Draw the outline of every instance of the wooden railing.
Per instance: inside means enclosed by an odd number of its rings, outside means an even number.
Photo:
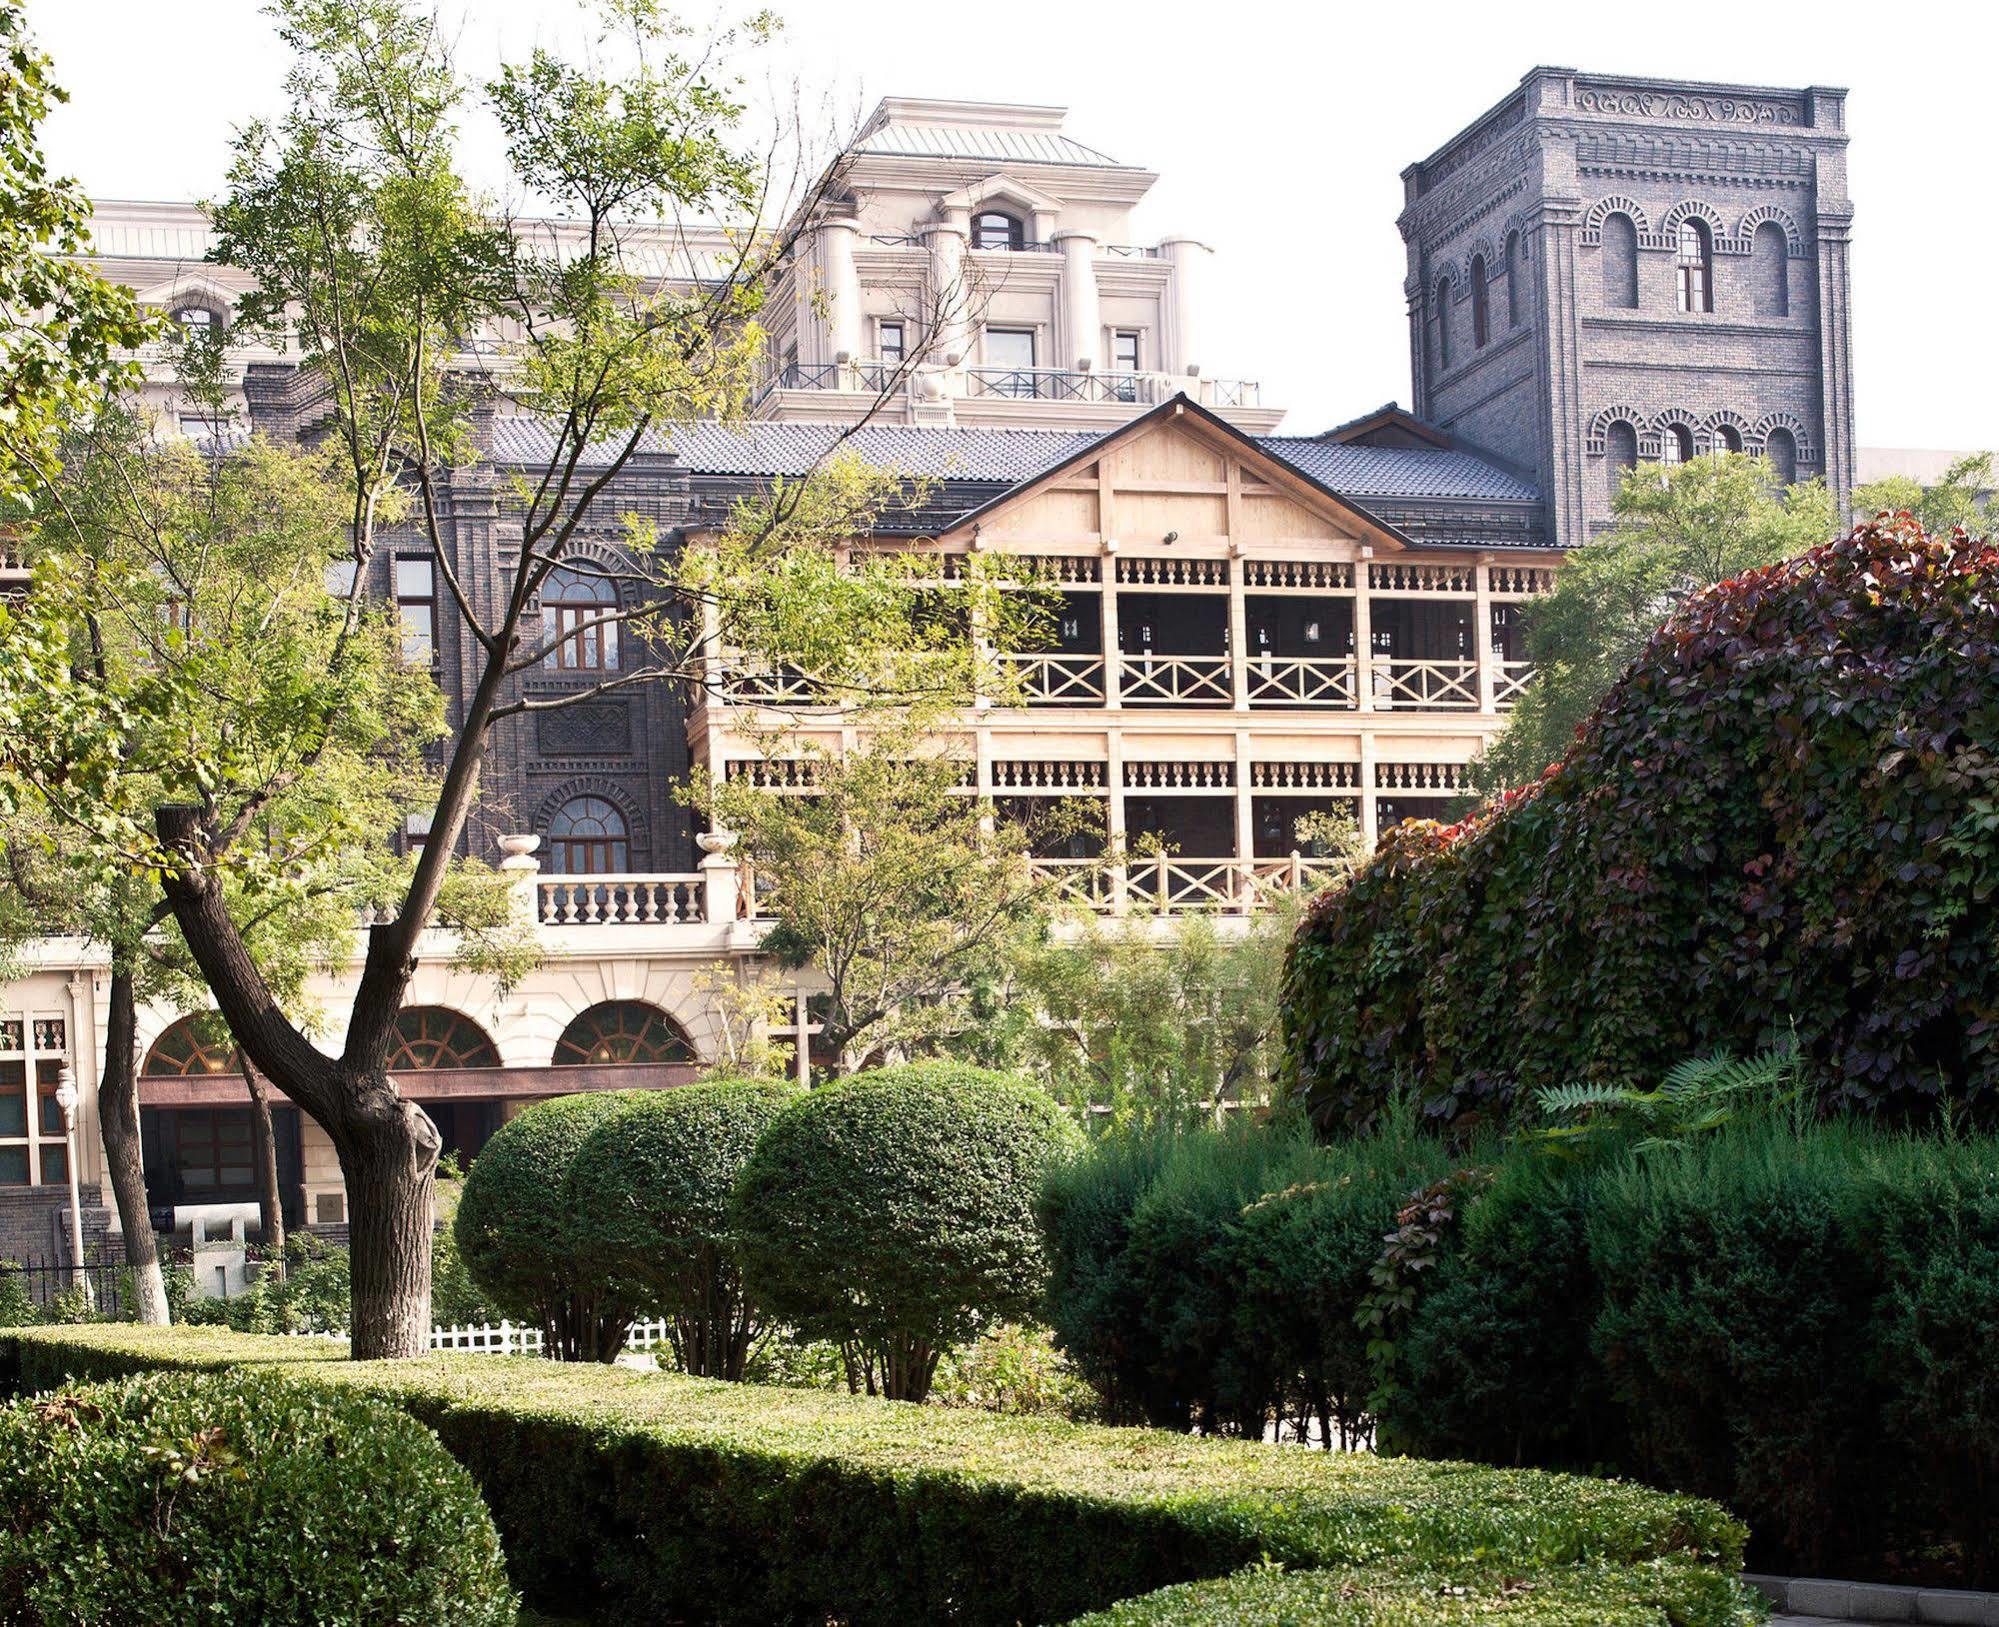
[[[1524,660],[1512,661],[1496,661],[1494,667],[1493,699],[1496,710],[1510,708],[1533,676],[1533,662]]]
[[[1088,705],[1104,701],[1104,659],[1098,654],[1025,654],[1000,657],[1007,674],[1018,684],[1020,696],[1029,705]]]
[[[1177,856],[1135,857],[1120,865],[1094,860],[1042,859],[1034,861],[1037,872],[1056,880],[1066,901],[1100,914],[1216,912],[1244,914],[1269,905],[1277,897],[1312,889],[1332,878],[1333,862],[1294,854],[1281,858],[1193,858]]]
[[[1355,664],[1353,658],[1304,658],[1257,656],[1251,659],[1247,673],[1248,697],[1252,705],[1281,706],[1309,706],[1351,710],[1356,705]]]
[[[702,922],[705,918],[703,879],[699,874],[614,874],[570,877],[542,877],[536,881],[537,920],[544,925],[640,925]]]
[[[1374,709],[1378,710],[1411,709],[1417,710],[1478,709],[1478,663],[1470,660],[1400,660],[1377,657],[1371,661]]]
[[[1230,661],[1227,656],[1178,656],[1142,654],[1123,657],[1120,667],[1120,690],[1124,702],[1167,703],[1226,704],[1232,700]]]

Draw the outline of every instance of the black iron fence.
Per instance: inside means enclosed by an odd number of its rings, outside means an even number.
[[[120,1254],[88,1252],[80,1272],[67,1261],[30,1257],[24,1260],[0,1259],[0,1326],[28,1319],[104,1317],[124,1320],[133,1314],[132,1291],[128,1268]]]

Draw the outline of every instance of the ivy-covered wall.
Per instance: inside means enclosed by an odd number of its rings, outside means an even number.
[[[1999,910],[1999,549],[1963,538],[1931,538],[1908,520],[1867,526],[1781,565],[1730,580],[1688,599],[1651,641],[1556,766],[1452,826],[1402,825],[1346,890],[1319,898],[1302,924],[1287,966],[1284,1023],[1290,1083],[1322,1127],[1364,1123],[1398,1084],[1439,1119],[1506,1107],[1520,1090],[1581,1078],[1650,1083],[1680,1057],[1722,1046],[1745,1052],[1795,1037],[1827,1102],[1921,1116],[1945,1093],[1999,1118]]]

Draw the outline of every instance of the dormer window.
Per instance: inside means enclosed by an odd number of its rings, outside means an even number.
[[[1020,250],[1024,246],[1025,234],[1022,221],[1017,217],[1002,211],[986,211],[975,216],[972,225],[972,245],[975,249]]]
[[[209,307],[197,304],[186,304],[172,310],[172,320],[180,329],[184,338],[191,342],[219,342],[224,325],[222,317]]]

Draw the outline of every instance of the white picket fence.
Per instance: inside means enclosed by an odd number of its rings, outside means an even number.
[[[545,1349],[542,1330],[504,1320],[498,1324],[432,1327],[430,1349],[437,1352],[480,1353],[508,1355],[541,1355]],[[624,1347],[625,1352],[641,1352],[668,1339],[668,1324],[661,1318],[634,1323],[627,1332]],[[345,1340],[346,1333],[330,1331],[293,1336]]]

